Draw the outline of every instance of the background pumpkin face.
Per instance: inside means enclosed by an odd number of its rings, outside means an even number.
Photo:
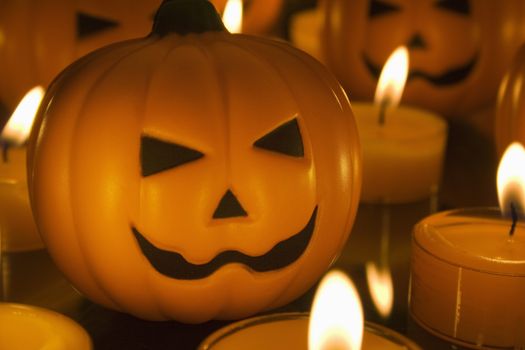
[[[449,117],[461,116],[487,106],[494,102],[499,82],[512,56],[525,37],[525,28],[521,24],[525,18],[525,3],[518,0],[501,1],[477,0],[326,0],[325,5],[327,19],[324,31],[325,54],[327,63],[336,74],[352,97],[358,99],[372,99],[380,70],[389,54],[400,45],[408,45],[410,52],[410,74],[403,98],[404,102],[431,109]]]
[[[107,1],[99,0],[5,0],[0,3],[0,77],[0,99],[10,108],[14,108],[24,94],[31,88],[37,85],[47,86],[54,77],[72,61],[100,47],[116,41],[148,34],[151,28],[153,16],[161,0],[132,1],[116,0]]]
[[[343,246],[353,221],[359,195],[360,177],[358,139],[349,103],[335,80],[314,60],[287,45],[264,39],[210,32],[202,34],[154,36],[109,47],[85,57],[59,76],[48,93],[45,111],[36,122],[29,161],[32,201],[37,223],[53,259],[78,289],[98,303],[148,319],[171,318],[187,322],[239,318],[287,303],[307,290],[327,268]]]
[[[525,90],[523,84],[525,77],[525,45],[522,45],[514,58],[513,62],[503,80],[499,90],[498,103],[496,110],[495,133],[496,146],[499,154],[502,155],[506,149],[512,142],[517,141],[525,144],[525,105],[523,101],[525,101]]]

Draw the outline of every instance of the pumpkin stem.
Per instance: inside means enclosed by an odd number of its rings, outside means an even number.
[[[157,12],[155,18],[152,33],[162,36],[172,33],[182,35],[186,35],[192,33],[202,33],[210,31],[227,31],[219,14],[212,4],[207,0],[164,0]]]

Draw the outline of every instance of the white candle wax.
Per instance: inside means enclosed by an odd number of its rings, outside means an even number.
[[[432,113],[419,109],[401,106],[387,110],[385,124],[379,124],[379,106],[369,103],[351,103],[355,115],[363,153],[363,179],[361,201],[371,203],[377,202],[394,203],[402,203],[411,202],[428,197],[437,190],[440,180],[447,134],[447,125],[443,119]]]
[[[92,344],[89,336],[85,330],[72,320],[64,316],[53,311],[31,306],[7,303],[0,303],[0,349],[25,349],[29,350],[33,349],[66,350],[92,350]]]

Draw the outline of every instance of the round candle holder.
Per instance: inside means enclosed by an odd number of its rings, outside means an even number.
[[[419,325],[435,335],[453,343],[472,348],[495,349],[517,349],[525,348],[525,258],[525,225],[518,222],[514,236],[509,235],[511,221],[502,217],[498,208],[474,208],[443,212],[427,217],[415,226],[412,241],[410,301],[410,315]]]
[[[363,179],[361,197],[361,202],[372,203],[407,203],[417,201],[431,196],[437,192],[441,177],[446,142],[448,131],[446,122],[436,114],[417,108],[400,106],[386,110],[385,124],[379,124],[380,106],[370,103],[351,103],[355,115],[362,148],[363,160]]]
[[[233,323],[216,331],[209,336],[199,345],[198,350],[257,349],[287,350],[292,349],[307,349],[309,313],[291,312],[265,315],[248,319]],[[365,330],[362,347],[363,350],[377,349],[388,350],[421,350],[414,342],[394,331],[376,324],[365,322]]]
[[[9,303],[0,303],[0,349],[42,349],[65,350],[73,349],[80,350],[92,350],[92,344],[89,336],[83,328],[71,319],[58,313],[42,308],[25,305]]]

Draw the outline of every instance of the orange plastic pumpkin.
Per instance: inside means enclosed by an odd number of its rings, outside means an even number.
[[[525,79],[525,45],[522,45],[515,57],[513,62],[503,80],[500,87],[496,111],[495,132],[495,138],[498,151],[501,156],[507,147],[513,142],[517,141],[525,144],[525,86],[523,86]]]
[[[0,100],[10,108],[14,108],[25,93],[31,88],[37,85],[47,86],[54,77],[69,64],[78,58],[96,49],[113,42],[148,34],[151,28],[153,15],[161,2],[160,0],[143,0],[139,1],[119,0],[2,0],[0,5]]]
[[[148,319],[173,319],[193,323],[213,319],[235,319],[287,303],[305,292],[324,273],[343,246],[353,222],[360,190],[360,167],[358,135],[349,103],[339,84],[317,61],[284,43],[226,32],[214,8],[205,0],[174,0],[162,4],[151,36],[114,45],[88,55],[65,70],[52,84],[35,125],[29,159],[29,180],[33,209],[40,232],[58,266],[79,290],[98,303]]]
[[[244,5],[243,28],[243,33],[254,34],[264,34],[269,32],[278,20],[283,6],[284,0],[243,0]],[[210,0],[221,14],[224,11],[226,4],[229,0]]]
[[[458,117],[494,105],[500,80],[518,47],[525,39],[525,2],[518,0],[495,1],[484,0],[327,0],[324,3],[326,14],[323,43],[326,62],[339,79],[352,99],[372,99],[377,83],[377,77],[388,56],[400,45],[407,45],[410,50],[410,75],[402,101],[436,111],[448,117]]]

